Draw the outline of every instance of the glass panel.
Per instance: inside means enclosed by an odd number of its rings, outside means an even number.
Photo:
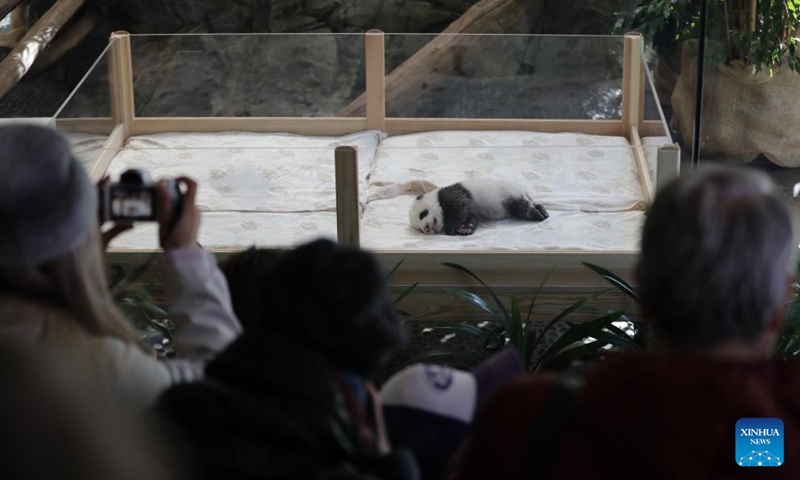
[[[365,91],[364,70],[364,36],[356,34],[266,34],[224,35],[148,35],[131,37],[134,77],[136,115],[146,117],[270,117],[317,117],[336,116],[338,112]]]
[[[709,2],[705,54],[702,60],[703,74],[700,159],[705,162],[719,162],[729,164],[743,164],[768,173],[777,184],[788,200],[792,199],[794,185],[800,181],[800,138],[797,134],[797,126],[800,121],[800,75],[796,69],[799,59],[790,52],[790,47],[795,41],[795,28],[783,9],[787,6],[781,2],[778,9],[760,8],[751,20],[750,7],[763,5],[755,2],[724,7],[723,3]],[[695,50],[687,50],[683,57],[684,64],[690,63],[692,70],[696,70],[697,56]]]
[[[66,135],[76,156],[88,170],[99,155],[114,126],[111,111],[108,57],[109,48],[106,48],[78,85],[60,108],[54,117],[56,126]]]
[[[486,35],[418,35],[386,34],[388,76],[387,81],[387,117],[461,118],[619,119],[621,115],[622,59],[623,37],[597,36]],[[393,84],[391,72],[402,72],[403,84]],[[392,94],[394,88],[401,93]]]

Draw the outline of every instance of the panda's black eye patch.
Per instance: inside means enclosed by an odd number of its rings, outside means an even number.
[[[423,197],[423,195],[420,195],[416,197],[416,200],[421,200]]]
[[[419,218],[421,220],[425,218],[428,214],[429,213],[427,209],[425,209],[420,213]]]

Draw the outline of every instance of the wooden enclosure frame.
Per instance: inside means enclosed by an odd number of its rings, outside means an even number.
[[[641,141],[642,137],[664,135],[666,126],[660,121],[644,121],[644,96],[647,79],[642,54],[643,39],[638,33],[624,35],[622,118],[617,120],[483,119],[386,118],[384,33],[376,29],[365,33],[366,117],[285,118],[281,117],[175,118],[150,118],[135,116],[130,36],[125,32],[115,32],[110,38],[109,61],[112,119],[55,119],[56,126],[67,131],[91,133],[102,131],[111,133],[89,171],[95,182],[103,177],[111,161],[131,136],[170,132],[212,132],[233,131],[291,133],[306,135],[343,135],[369,129],[380,129],[392,135],[441,130],[521,130],[543,132],[569,132],[602,135],[625,136],[631,144],[645,201],[650,204],[656,191],[649,176]],[[553,270],[542,293],[558,300],[542,302],[545,312],[572,298],[597,290],[605,285],[603,280],[583,266],[582,261],[598,264],[630,279],[637,252],[545,251],[410,251],[380,250],[375,252],[388,269],[403,260],[403,265],[392,279],[393,288],[400,289],[419,281],[415,304],[422,317],[434,319],[459,315],[467,319],[470,313],[443,293],[442,287],[476,285],[474,281],[463,274],[438,265],[443,262],[459,263],[475,271],[501,294],[529,294],[549,270]],[[338,235],[340,243],[359,245],[360,221],[357,190],[357,151],[351,147],[339,147],[335,151]],[[676,143],[658,149],[657,180],[658,186],[679,174],[680,152]],[[110,264],[132,267],[141,263],[149,252],[115,250],[107,253]],[[234,249],[211,250],[221,259],[238,250]],[[610,302],[620,302],[621,298],[612,296]]]

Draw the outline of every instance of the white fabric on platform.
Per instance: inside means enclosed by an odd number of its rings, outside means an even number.
[[[605,212],[639,210],[644,209],[644,198],[630,145],[624,137],[616,137],[568,133],[545,133],[521,131],[437,131],[390,137],[380,142],[370,183],[372,188],[419,179],[427,180],[439,186],[446,186],[467,178],[488,178],[514,181],[528,188],[534,200],[550,210]]]
[[[358,150],[360,200],[363,208],[367,198],[367,181],[370,174],[377,144],[386,135],[378,131],[367,131],[341,137],[325,137],[239,132],[211,133],[171,133],[132,137],[121,152],[112,161],[108,171],[114,178],[128,168],[141,168],[149,170],[154,179],[184,175],[199,181],[198,204],[203,211],[281,212],[304,212],[335,211],[336,204],[334,150],[339,145],[354,145]]]
[[[286,213],[250,212],[204,212],[202,218],[202,222],[199,234],[199,243],[205,248],[246,248],[253,246],[268,248],[290,247],[322,237],[335,240],[337,236],[336,212],[308,212]],[[157,229],[155,223],[137,223],[133,231],[125,232],[111,243],[111,249],[127,249],[138,250],[158,248]]]
[[[69,143],[73,154],[85,168],[88,172],[93,164],[95,159],[99,155],[108,139],[109,136],[78,133],[64,133],[65,136]]]
[[[361,245],[367,249],[427,251],[434,250],[527,250],[637,251],[639,247],[640,232],[645,216],[643,211],[614,212],[551,211],[550,219],[540,223],[517,220],[507,220],[480,224],[474,234],[469,236],[426,235],[410,227],[408,221],[408,209],[414,197],[399,197],[369,202],[361,222]]]

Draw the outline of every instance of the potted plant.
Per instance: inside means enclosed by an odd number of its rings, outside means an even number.
[[[706,0],[708,8],[701,133],[701,148],[704,155],[717,155],[731,161],[749,162],[762,153],[774,163],[789,167],[800,166],[800,138],[794,134],[795,126],[800,120],[800,110],[795,99],[800,93],[800,60],[796,39],[800,10],[800,0]],[[697,73],[697,41],[699,30],[700,0],[649,0],[618,22],[618,27],[637,29],[654,39],[654,45],[664,59],[669,58],[671,48],[678,56],[675,86],[670,99],[674,114],[672,126],[680,131],[686,144],[692,141]],[[658,71],[665,71],[660,61]]]

